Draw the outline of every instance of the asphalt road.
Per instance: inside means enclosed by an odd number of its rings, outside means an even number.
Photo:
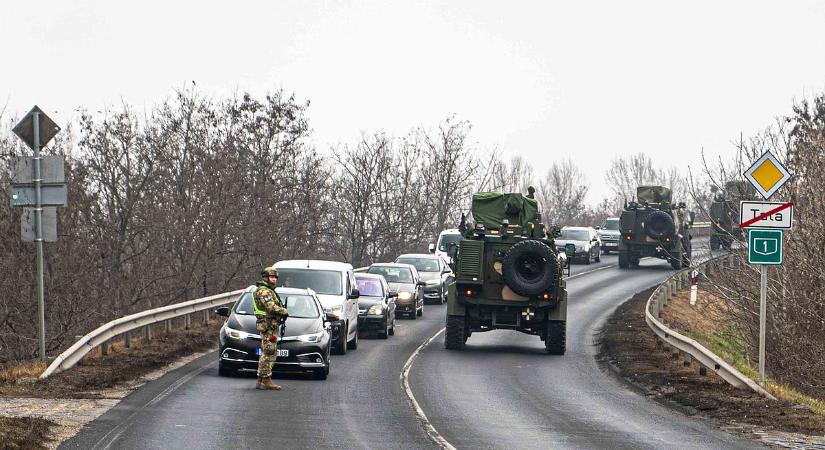
[[[409,383],[414,397],[441,438],[458,448],[753,448],[755,443],[739,439],[667,409],[635,393],[600,370],[595,361],[594,335],[599,325],[616,306],[640,290],[660,282],[672,272],[663,260],[643,260],[640,268],[630,272],[617,270],[615,255],[605,255],[600,263],[573,266],[573,276],[569,278],[568,343],[566,356],[546,356],[539,338],[506,331],[473,334],[464,352],[447,352],[443,347],[443,333],[417,355],[410,370]],[[423,317],[415,321],[399,320],[395,335],[387,340],[361,339],[358,350],[333,358],[330,376],[326,381],[292,378],[275,380],[285,388],[279,392],[255,391],[255,377],[224,378],[217,375],[217,352],[205,356],[137,390],[60,447],[65,448],[173,448],[178,449],[247,448],[348,448],[413,449],[438,447],[427,435],[399,380],[405,363],[421,344],[444,327],[445,306],[426,305]]]

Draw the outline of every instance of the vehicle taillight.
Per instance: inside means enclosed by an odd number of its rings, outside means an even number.
[[[543,292],[542,299],[545,300],[550,300],[551,296],[550,293],[546,292],[544,294]]]

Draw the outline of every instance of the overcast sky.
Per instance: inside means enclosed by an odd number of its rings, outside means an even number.
[[[611,158],[619,154],[646,151],[660,166],[698,164],[701,148],[713,154],[731,154],[731,141],[743,132],[746,136],[771,123],[776,115],[789,113],[793,102],[825,91],[825,1],[592,2],[370,1],[346,2],[296,1],[229,2],[41,0],[3,2],[0,23],[4,63],[0,72],[0,106],[7,104],[6,114],[23,114],[36,102],[60,124],[76,118],[79,106],[93,111],[125,101],[146,110],[192,80],[210,95],[225,96],[244,89],[257,94],[282,88],[312,102],[309,112],[316,145],[323,150],[339,142],[353,142],[362,131],[383,129],[400,136],[417,125],[433,126],[452,113],[473,123],[473,136],[480,149],[500,148],[505,154],[520,154],[533,161],[536,172],[544,172],[555,159],[570,157],[586,171],[594,204],[608,190],[601,180]]]

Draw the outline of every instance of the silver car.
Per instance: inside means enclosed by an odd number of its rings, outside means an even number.
[[[601,251],[608,255],[610,251],[618,252],[618,248],[620,236],[620,218],[615,217],[613,218],[606,218],[602,224],[596,228],[597,231],[602,244]]]
[[[564,252],[566,244],[574,244],[575,250],[574,255],[568,255],[568,257],[572,257],[573,261],[578,260],[590,265],[593,261],[600,262],[601,243],[595,229],[591,227],[562,227],[560,236],[554,240],[559,251]]]

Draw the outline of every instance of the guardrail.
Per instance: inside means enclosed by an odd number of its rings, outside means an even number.
[[[669,345],[677,351],[682,353],[686,366],[692,357],[705,368],[713,370],[728,383],[740,389],[749,389],[773,400],[777,399],[748,377],[744,375],[721,358],[696,341],[673,330],[658,320],[660,312],[677,290],[690,285],[690,270],[700,270],[700,276],[706,277],[712,271],[724,268],[726,264],[735,264],[731,254],[724,254],[710,259],[700,264],[695,268],[687,268],[675,273],[663,283],[654,290],[645,307],[645,318],[648,325],[665,345]],[[699,372],[704,373],[701,368]]]
[[[108,341],[121,335],[125,335],[125,340],[128,344],[129,333],[140,328],[144,328],[147,339],[151,339],[151,325],[165,321],[167,331],[171,328],[172,319],[184,317],[186,328],[191,324],[191,315],[200,312],[204,312],[204,321],[208,320],[209,310],[214,307],[234,302],[244,289],[233,291],[162,307],[137,313],[114,320],[101,326],[82,337],[74,344],[58,356],[40,376],[42,380],[51,375],[68,369],[74,366],[87,354],[99,345],[105,355]]]

